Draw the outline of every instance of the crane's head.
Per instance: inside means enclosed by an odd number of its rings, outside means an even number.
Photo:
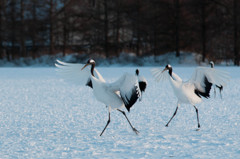
[[[214,68],[214,62],[212,61],[211,60],[209,64],[211,65],[211,68]]]
[[[162,72],[162,73],[167,70],[168,70],[169,75],[172,76],[172,66],[169,64],[167,64],[163,71]]]
[[[172,66],[169,64],[167,64],[162,72],[162,73],[167,70],[169,71],[172,70]]]
[[[82,70],[89,65],[95,66],[95,61],[93,59],[89,59],[82,69],[80,70]]]
[[[137,68],[136,70],[136,74],[138,77],[139,73],[139,70]]]

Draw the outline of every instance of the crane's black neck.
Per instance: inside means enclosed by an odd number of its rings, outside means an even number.
[[[94,76],[95,78],[94,73],[95,64],[93,64],[95,63],[91,64],[91,72],[92,76]]]
[[[169,74],[172,78],[172,67],[170,67],[169,70]]]

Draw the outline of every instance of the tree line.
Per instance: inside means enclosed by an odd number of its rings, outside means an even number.
[[[159,55],[168,52],[176,52],[176,56],[180,56],[180,51],[195,52],[202,55],[202,62],[207,58],[215,61],[220,60],[232,60],[235,65],[239,65],[239,40],[240,4],[239,0],[150,0],[146,1],[140,0],[0,0],[0,59],[5,58],[10,61],[20,57],[36,57],[47,54],[53,55],[60,52],[64,55],[73,52],[89,54],[94,53],[107,57],[117,56],[122,52],[133,52],[138,56]]]

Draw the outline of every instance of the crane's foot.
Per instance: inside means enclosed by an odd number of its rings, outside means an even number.
[[[133,128],[133,130],[136,134],[137,136],[139,133],[139,131],[137,129]]]
[[[197,127],[196,131],[200,131],[200,124],[198,122],[198,129]]]

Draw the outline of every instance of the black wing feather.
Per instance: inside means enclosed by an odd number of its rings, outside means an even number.
[[[86,84],[86,86],[90,86],[88,87],[93,88],[91,79],[89,78]]]
[[[201,95],[202,96],[206,98],[209,98],[210,96],[210,92],[212,84],[212,83],[209,82],[206,76],[204,78],[204,85],[205,83],[204,91],[201,91],[197,89],[195,89],[195,94],[199,96],[201,99]]]
[[[140,80],[139,85],[141,92],[144,92],[146,88],[147,84],[145,83],[147,82],[141,81]]]
[[[130,109],[135,103],[139,97],[140,96],[138,91],[138,87],[136,85],[132,90],[130,98],[128,98],[125,94],[125,98],[122,97],[124,96],[120,93],[122,99],[126,108],[128,111],[129,113],[130,111]]]

